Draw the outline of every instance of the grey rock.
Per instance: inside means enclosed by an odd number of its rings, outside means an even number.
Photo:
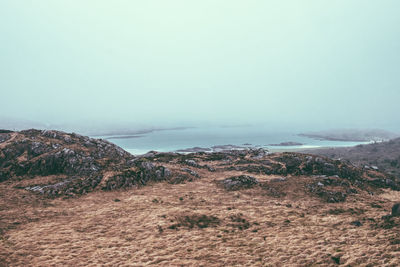
[[[64,136],[63,140],[68,144],[72,143],[73,141],[71,137],[67,135],[65,136]]]
[[[227,190],[230,191],[244,189],[250,188],[259,183],[257,179],[253,177],[245,175],[240,175],[242,176],[236,176],[232,177],[219,181],[216,182],[220,184]]]
[[[155,172],[156,180],[162,180],[163,176],[163,174],[162,170],[156,170]]]
[[[149,171],[153,170],[155,167],[156,166],[152,163],[147,161],[143,162],[142,162],[141,166],[146,170]]]
[[[0,143],[2,143],[10,139],[11,137],[11,135],[7,133],[0,133]]]
[[[185,163],[190,166],[195,167],[199,167],[199,164],[194,160],[185,160]]]
[[[182,168],[181,170],[190,174],[193,176],[198,178],[199,177],[200,177],[198,173],[188,168]]]
[[[58,136],[56,131],[48,130],[43,130],[42,132],[41,130],[41,135],[47,137],[51,138],[56,139]]]
[[[166,178],[170,177],[172,173],[171,172],[169,169],[164,167],[163,170],[163,176]]]
[[[206,167],[208,171],[213,172],[215,172],[217,170],[211,166],[207,165],[204,166]]]
[[[285,177],[280,177],[272,179],[269,181],[274,182],[283,182],[287,180],[287,178]]]
[[[262,148],[257,149],[251,148],[253,149],[250,149],[248,153],[250,154],[252,159],[260,159],[267,155],[268,153],[268,151]]]

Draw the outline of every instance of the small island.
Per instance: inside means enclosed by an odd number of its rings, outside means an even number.
[[[212,150],[211,148],[195,147],[191,148],[189,148],[176,150],[176,152],[184,153],[188,153],[205,152],[211,152]]]

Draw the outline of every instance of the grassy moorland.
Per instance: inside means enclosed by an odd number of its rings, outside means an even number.
[[[400,257],[400,217],[390,215],[392,206],[400,199],[400,181],[395,177],[372,169],[358,168],[347,162],[314,155],[294,153],[267,153],[263,150],[228,151],[216,153],[193,153],[185,155],[173,153],[150,153],[142,157],[133,157],[108,142],[55,131],[32,131],[2,133],[0,161],[0,265],[7,266],[142,266],[146,265],[171,266],[311,266],[315,265],[332,266],[340,264],[348,266],[398,266]]]

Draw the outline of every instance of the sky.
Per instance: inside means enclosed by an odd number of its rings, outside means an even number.
[[[347,0],[328,1],[206,0],[199,1],[157,0],[138,1],[122,0],[105,1],[99,0],[37,0],[1,0],[0,8],[0,116],[10,118],[62,125],[73,124],[89,125],[96,123],[107,125],[119,124],[164,126],[201,125],[211,124],[220,125],[271,124],[271,126],[323,128],[358,127],[400,129],[399,103],[400,97],[400,2],[396,0],[365,1]]]

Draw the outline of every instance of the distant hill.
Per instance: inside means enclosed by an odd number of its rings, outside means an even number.
[[[17,118],[2,116],[0,116],[0,129],[6,129],[19,130],[35,128],[42,129],[46,129],[52,126],[50,125],[39,122],[26,119]]]
[[[307,150],[303,152],[326,156],[332,158],[340,158],[349,160],[358,166],[377,166],[380,170],[400,177],[400,138],[396,138],[389,141],[370,144],[364,145],[359,145],[354,147],[336,148],[326,148],[311,150]]]
[[[320,140],[339,141],[353,141],[357,142],[370,141],[387,141],[395,138],[400,137],[400,135],[395,133],[380,129],[335,129],[335,130],[312,132],[308,132],[299,134],[299,136],[303,136],[311,138]]]

